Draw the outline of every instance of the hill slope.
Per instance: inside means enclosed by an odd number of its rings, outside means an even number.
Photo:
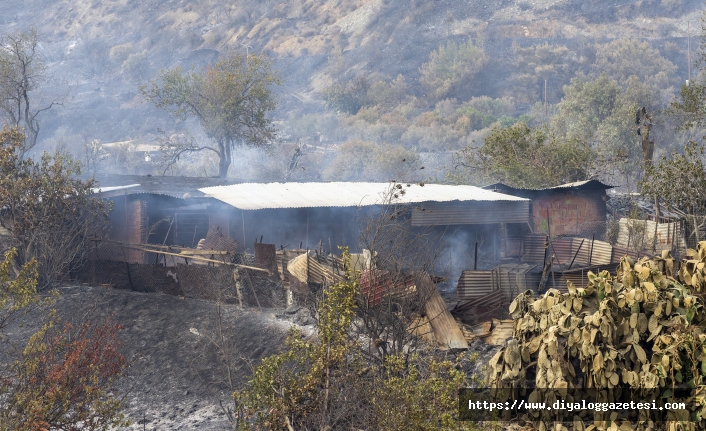
[[[418,85],[419,69],[432,51],[448,40],[460,42],[470,39],[482,42],[492,64],[472,82],[471,94],[499,97],[507,94],[506,81],[512,71],[512,44],[529,45],[546,42],[574,45],[617,38],[642,38],[661,48],[663,54],[679,66],[679,75],[686,76],[685,39],[687,21],[695,34],[704,4],[699,0],[470,0],[462,2],[450,0],[289,0],[284,2],[249,0],[146,0],[139,2],[124,0],[5,0],[0,11],[0,31],[9,32],[34,26],[39,30],[43,52],[49,64],[53,80],[71,87],[71,98],[62,106],[44,115],[44,125],[40,140],[51,140],[60,126],[67,129],[61,132],[106,142],[140,138],[155,134],[157,129],[171,129],[175,125],[164,114],[143,103],[137,87],[162,69],[177,65],[201,67],[228,50],[263,52],[270,56],[285,79],[277,118],[322,110],[320,91],[333,83],[362,74],[371,78],[389,80],[402,73],[417,95],[425,91]],[[676,42],[680,50],[664,50],[666,42]]]

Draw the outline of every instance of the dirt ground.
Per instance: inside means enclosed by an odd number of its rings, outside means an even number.
[[[54,306],[62,320],[78,323],[86,319],[97,323],[112,315],[116,322],[124,326],[121,336],[124,354],[130,363],[128,371],[119,381],[116,388],[119,395],[124,396],[125,413],[133,425],[121,431],[174,431],[197,430],[212,431],[228,429],[228,421],[221,409],[220,402],[226,405],[231,401],[230,393],[213,346],[208,340],[217,334],[218,322],[216,304],[209,301],[176,297],[170,295],[85,286],[69,286],[58,289],[60,293]],[[312,334],[314,330],[312,318],[298,306],[288,310],[274,309],[239,309],[234,305],[223,305],[222,310],[222,322],[231,344],[237,347],[235,354],[240,365],[234,374],[236,388],[245,383],[251,374],[252,369],[262,358],[281,351],[289,328],[295,324],[306,334]],[[6,328],[0,339],[0,362],[7,361],[16,356],[30,335],[38,330],[43,319],[34,312]],[[473,374],[482,375],[488,360],[498,348],[476,340],[469,348],[479,356],[468,371]]]
[[[78,322],[88,315],[92,321],[99,321],[111,315],[126,329],[122,332],[123,350],[131,365],[126,376],[122,377],[117,386],[118,393],[125,396],[126,415],[133,423],[129,430],[157,430],[161,431],[192,430],[225,430],[228,422],[219,405],[220,400],[227,406],[230,394],[213,349],[209,344],[208,337],[216,334],[217,322],[216,305],[211,302],[151,293],[142,293],[96,287],[80,286],[61,288],[55,307],[62,318],[69,321]],[[244,383],[251,374],[251,367],[265,357],[281,350],[290,323],[275,318],[277,310],[257,309],[239,310],[236,306],[226,305],[223,309],[223,323],[237,352],[241,366],[235,374],[236,386]],[[2,360],[7,360],[31,333],[37,331],[39,319],[31,314],[23,319],[24,325],[10,325],[3,335]]]

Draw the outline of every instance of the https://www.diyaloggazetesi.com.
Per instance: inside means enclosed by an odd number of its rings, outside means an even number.
[[[624,402],[588,402],[585,400],[578,402],[566,402],[562,400],[557,400],[551,404],[540,402],[527,402],[524,400],[519,400],[500,402],[478,401],[468,400],[468,410],[482,410],[491,412],[496,411],[531,411],[542,410],[546,411],[555,410],[565,410],[571,412],[577,412],[583,410],[590,410],[598,412],[602,412],[624,410],[678,410],[686,408],[685,403],[676,402],[674,403],[657,403],[655,400],[639,402],[634,401]]]

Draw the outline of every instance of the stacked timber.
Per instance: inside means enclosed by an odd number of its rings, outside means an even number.
[[[334,284],[343,280],[343,266],[339,258],[323,258],[317,259],[313,251],[298,256],[288,261],[287,266],[287,270],[299,281],[303,283],[328,284]]]

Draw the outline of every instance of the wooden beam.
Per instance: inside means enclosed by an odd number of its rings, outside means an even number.
[[[210,259],[196,256],[188,256],[188,258],[193,260],[221,264],[235,267],[243,269],[247,269],[266,273],[271,276],[271,271],[264,269],[245,265],[237,264]],[[186,259],[187,257],[186,255],[151,249],[138,245],[116,242],[118,241],[106,241],[108,242],[115,243],[120,245],[126,248],[138,250],[157,254],[161,254],[179,257]]]
[[[426,315],[433,330],[437,342],[451,349],[468,349],[469,347],[463,333],[447,308],[445,303],[439,293],[428,274],[424,273],[416,273],[415,277],[420,294],[428,298],[425,304],[425,309]]]

